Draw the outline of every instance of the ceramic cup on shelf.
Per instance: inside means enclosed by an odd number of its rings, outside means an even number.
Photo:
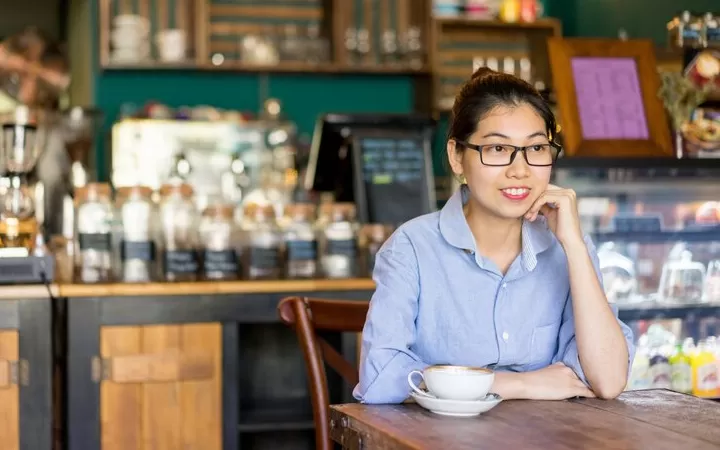
[[[186,34],[185,30],[179,29],[166,29],[157,33],[156,38],[156,42],[158,53],[160,60],[167,62],[178,62],[183,61],[186,57]]]
[[[443,365],[428,366],[423,371],[415,370],[408,374],[408,383],[415,392],[420,395],[428,396],[428,392],[422,390],[413,382],[413,376],[419,375],[425,383],[430,395],[440,399],[470,401],[482,399],[486,397],[494,381],[494,372],[490,369],[474,367]]]

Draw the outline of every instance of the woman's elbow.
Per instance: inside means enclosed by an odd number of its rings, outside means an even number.
[[[625,390],[626,384],[625,376],[611,380],[607,380],[601,383],[597,383],[592,386],[593,393],[599,398],[605,400],[611,400],[616,398]]]

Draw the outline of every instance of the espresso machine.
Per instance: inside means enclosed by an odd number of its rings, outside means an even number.
[[[54,275],[54,258],[47,250],[36,215],[34,193],[28,181],[28,176],[33,170],[47,143],[48,131],[56,117],[52,113],[41,110],[33,110],[21,104],[11,113],[1,117],[2,135],[0,142],[0,170],[3,176],[0,188],[0,284],[50,283]]]

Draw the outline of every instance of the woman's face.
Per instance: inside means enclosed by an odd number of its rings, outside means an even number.
[[[491,166],[483,165],[478,151],[460,146],[456,149],[455,142],[451,140],[446,147],[453,172],[457,175],[464,175],[473,200],[482,210],[499,218],[510,219],[520,219],[546,189],[550,179],[551,167],[529,166],[521,153],[516,153],[512,164],[505,166]],[[532,107],[525,103],[515,107],[499,106],[478,122],[475,132],[468,138],[467,143],[476,145],[509,144],[519,147],[545,144],[549,142],[544,121]]]

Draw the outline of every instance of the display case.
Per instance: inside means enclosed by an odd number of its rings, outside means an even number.
[[[559,160],[553,174],[553,183],[575,190],[579,198],[578,205],[584,231],[590,234],[598,250],[609,300],[616,303],[624,319],[630,321],[657,319],[692,319],[717,315],[720,300],[712,288],[715,278],[715,262],[720,256],[720,160],[628,159],[606,159],[568,158]],[[693,275],[691,268],[697,269]]]
[[[649,160],[567,158],[560,160],[553,174],[553,183],[574,189],[578,195],[578,206],[584,231],[590,234],[597,248],[604,287],[609,301],[618,307],[620,318],[634,330],[636,344],[636,355],[627,389],[638,389],[659,386],[706,397],[718,398],[717,370],[715,366],[720,350],[716,343],[720,330],[720,159],[693,160],[653,159]],[[697,380],[702,370],[700,358],[705,355],[712,361],[713,389],[704,390]],[[687,383],[678,389],[678,374],[672,358],[686,358]]]

